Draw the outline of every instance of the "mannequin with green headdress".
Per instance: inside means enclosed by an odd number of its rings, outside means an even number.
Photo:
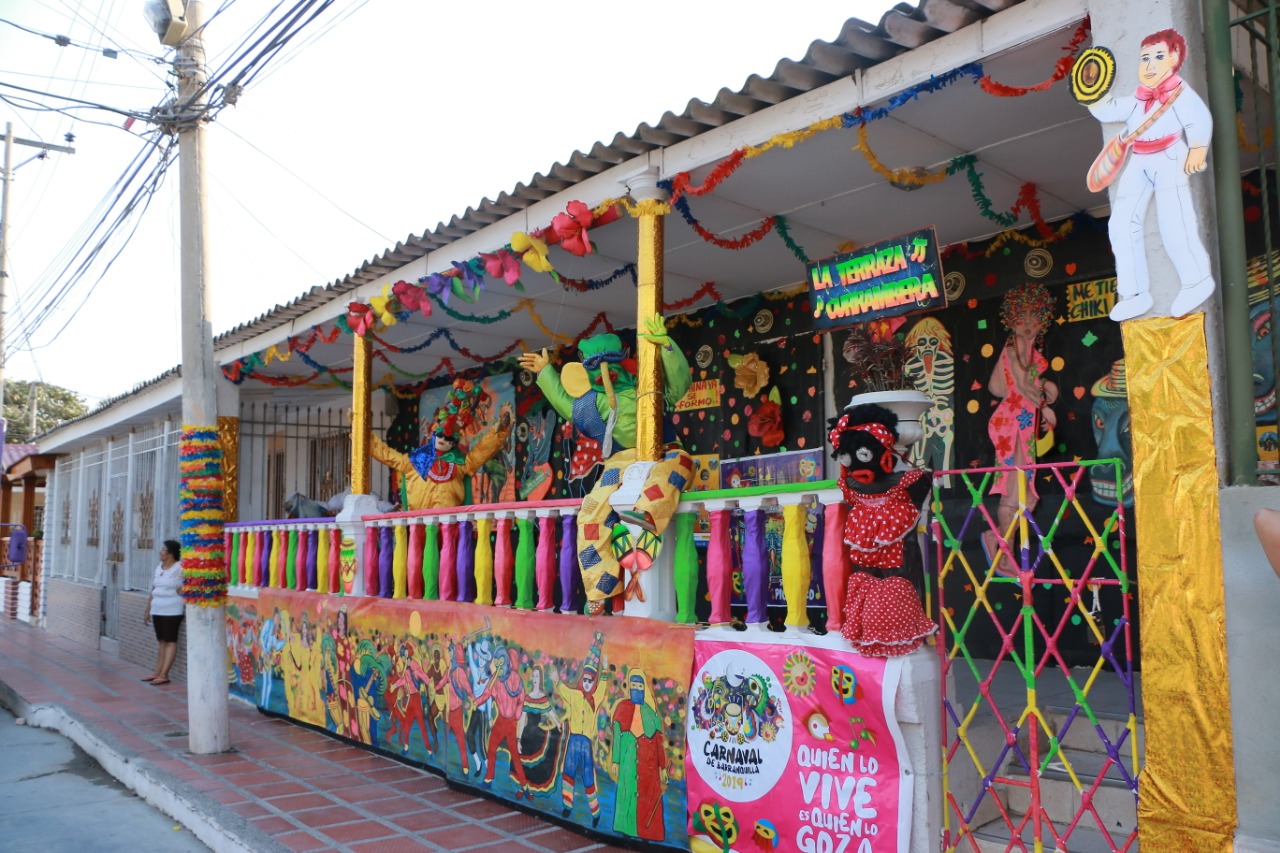
[[[578,514],[578,558],[586,592],[588,613],[603,613],[606,600],[622,592],[621,570],[643,571],[653,564],[663,534],[678,505],[681,493],[693,470],[692,457],[672,440],[647,475],[634,508],[617,512],[609,500],[622,483],[622,472],[636,461],[636,374],[634,362],[627,358],[617,335],[605,333],[579,341],[580,362],[567,363],[559,372],[551,365],[546,353],[526,353],[519,358],[521,366],[535,374],[538,385],[555,411],[588,437],[600,442],[606,464],[594,489],[587,495]],[[663,395],[667,409],[672,409],[688,390],[692,376],[686,359],[667,334],[664,320],[655,314],[639,336],[658,345],[663,369]],[[623,521],[635,525],[642,531],[639,542],[634,543]]]
[[[509,406],[503,406],[497,422],[468,449],[460,444],[463,433],[474,425],[476,408],[487,395],[476,382],[458,378],[453,384],[445,404],[437,412],[423,446],[406,454],[389,447],[376,434],[372,437],[371,456],[403,475],[408,510],[438,509],[470,503],[470,477],[505,445],[512,428],[513,416]]]

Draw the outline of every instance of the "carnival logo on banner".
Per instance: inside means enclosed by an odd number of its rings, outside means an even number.
[[[815,330],[827,329],[947,306],[935,230],[929,227],[924,229],[830,258],[806,264]]]
[[[909,769],[901,736],[892,712],[902,661],[861,657],[847,648],[838,636],[806,637],[804,644],[771,637],[754,640],[739,633],[727,639],[695,639],[695,676],[689,692],[686,757],[691,849],[697,853],[790,849],[803,853],[906,853],[910,829],[911,786],[903,781]]]

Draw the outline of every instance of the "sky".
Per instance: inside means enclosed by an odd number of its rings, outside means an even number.
[[[894,3],[878,0],[706,3],[648,0],[642,4],[531,5],[500,0],[464,3],[338,0],[260,72],[235,105],[219,111],[206,132],[212,318],[215,334],[245,323],[309,290],[341,279],[374,256],[592,146],[684,108],[692,97],[710,102],[721,88],[739,89],[751,73],[769,76],[780,58],[801,58],[813,40],[834,40],[849,16],[875,22]],[[178,172],[175,162],[143,214],[132,219],[76,284],[68,287],[68,261],[144,143],[145,122],[124,129],[125,116],[101,109],[71,107],[70,97],[124,111],[145,111],[166,100],[171,57],[142,18],[143,0],[0,0],[0,124],[12,121],[14,136],[61,145],[70,131],[75,152],[29,161],[37,149],[15,145],[10,203],[5,377],[51,383],[77,391],[92,406],[167,371],[180,362]],[[257,0],[204,0],[209,71],[217,72],[264,15],[293,5]],[[62,301],[33,322],[59,291]],[[64,47],[47,36],[70,38]]]

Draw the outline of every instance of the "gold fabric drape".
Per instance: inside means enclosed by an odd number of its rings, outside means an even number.
[[[1214,423],[1203,314],[1180,319],[1158,318],[1126,322],[1122,326],[1127,371],[1133,452],[1142,664],[1142,692],[1147,754],[1140,779],[1139,822],[1142,853],[1230,853],[1237,819],[1230,698],[1226,652],[1224,587]]]

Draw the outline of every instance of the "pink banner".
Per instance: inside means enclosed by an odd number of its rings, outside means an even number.
[[[907,853],[910,829],[911,786],[903,781],[910,768],[893,710],[902,661],[860,657],[837,635],[804,638],[802,645],[783,635],[704,632],[695,641],[695,670],[687,719],[687,778],[692,849],[696,851],[798,851],[802,853]]]

